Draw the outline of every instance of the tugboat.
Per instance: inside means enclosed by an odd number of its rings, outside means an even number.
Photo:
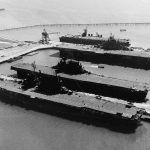
[[[118,39],[114,39],[116,38],[111,34],[109,38],[107,38],[109,39],[105,41],[101,46],[102,49],[107,50],[126,50],[126,51],[130,50],[129,45],[130,47],[130,44],[128,40],[124,41],[126,40],[122,41]]]
[[[126,29],[120,29],[120,32],[126,32]]]

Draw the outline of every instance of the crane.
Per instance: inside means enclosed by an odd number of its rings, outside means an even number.
[[[43,44],[48,44],[50,40],[49,35],[50,34],[59,34],[61,32],[52,32],[48,33],[45,29],[43,29],[42,36],[42,40],[39,41]]]

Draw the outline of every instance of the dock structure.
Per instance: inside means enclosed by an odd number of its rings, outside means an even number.
[[[70,44],[62,44],[64,45],[60,45],[53,48],[56,49],[60,51],[60,57],[65,57],[69,59],[74,59],[80,61],[84,61],[91,62],[97,64],[104,64],[120,66],[134,68],[149,70],[150,68],[150,52],[138,52],[132,51],[116,50],[104,50],[96,48],[85,46]]]
[[[52,79],[58,78],[63,81],[63,84],[69,89],[76,91],[91,93],[95,94],[100,95],[122,99],[127,101],[142,102],[147,100],[146,97],[148,90],[150,86],[146,84],[139,84],[141,83],[131,81],[123,80],[112,78],[90,74],[84,73],[86,74],[72,75],[61,73],[57,73],[56,75],[55,69],[48,67],[37,65],[36,65],[35,69],[33,68],[31,64],[21,63],[22,64],[18,64],[11,66],[11,69],[17,71],[18,77],[21,78],[26,78],[27,73],[32,73],[39,74],[39,72],[41,76],[46,82],[47,87],[48,86],[52,84],[47,81],[51,81],[49,79],[54,78]]]
[[[61,43],[58,42],[52,42],[51,44],[47,44],[43,45],[44,44],[38,44],[26,45],[19,47],[21,46],[17,46],[9,49],[5,49],[0,51],[0,63],[6,62],[13,59],[17,59],[19,57],[27,54],[33,52],[43,49],[47,49],[55,47]]]

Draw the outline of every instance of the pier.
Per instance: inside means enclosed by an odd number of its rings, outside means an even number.
[[[34,44],[28,45],[26,44],[22,46],[16,46],[12,48],[6,49],[0,51],[0,63],[7,62],[7,61],[18,57],[21,56],[25,55],[29,53],[43,49],[47,49],[55,47],[55,46],[61,44],[58,42],[51,42],[51,44],[44,45],[42,44]]]

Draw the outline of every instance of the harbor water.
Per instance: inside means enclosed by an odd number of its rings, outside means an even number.
[[[150,146],[150,123],[144,122],[133,132],[129,133],[125,133],[114,131],[104,127],[97,127],[90,124],[86,124],[79,122],[72,121],[65,119],[34,111],[7,104],[0,102],[0,149],[5,150],[121,150],[148,150]],[[38,41],[41,37],[41,33],[44,27],[49,32],[61,32],[58,34],[51,34],[50,38],[54,40],[58,40],[58,36],[68,34],[80,34],[86,26],[88,28],[89,32],[94,34],[97,32],[107,38],[111,32],[115,37],[122,38],[130,38],[132,46],[137,47],[142,47],[145,49],[150,48],[150,24],[111,24],[107,25],[63,25],[65,26],[60,25],[54,26],[50,25],[46,26],[39,26],[27,28],[8,30],[0,31],[0,37],[2,37],[14,40],[25,41]],[[54,59],[49,56],[53,54],[53,50],[45,50],[38,53],[33,56],[24,56],[23,59],[16,61],[19,62],[31,62],[31,63],[35,60],[37,64],[49,66],[56,63],[58,59],[52,60]],[[9,74],[13,72],[9,70],[11,63],[0,64],[0,74]],[[123,32],[120,32],[120,29],[127,29]]]

